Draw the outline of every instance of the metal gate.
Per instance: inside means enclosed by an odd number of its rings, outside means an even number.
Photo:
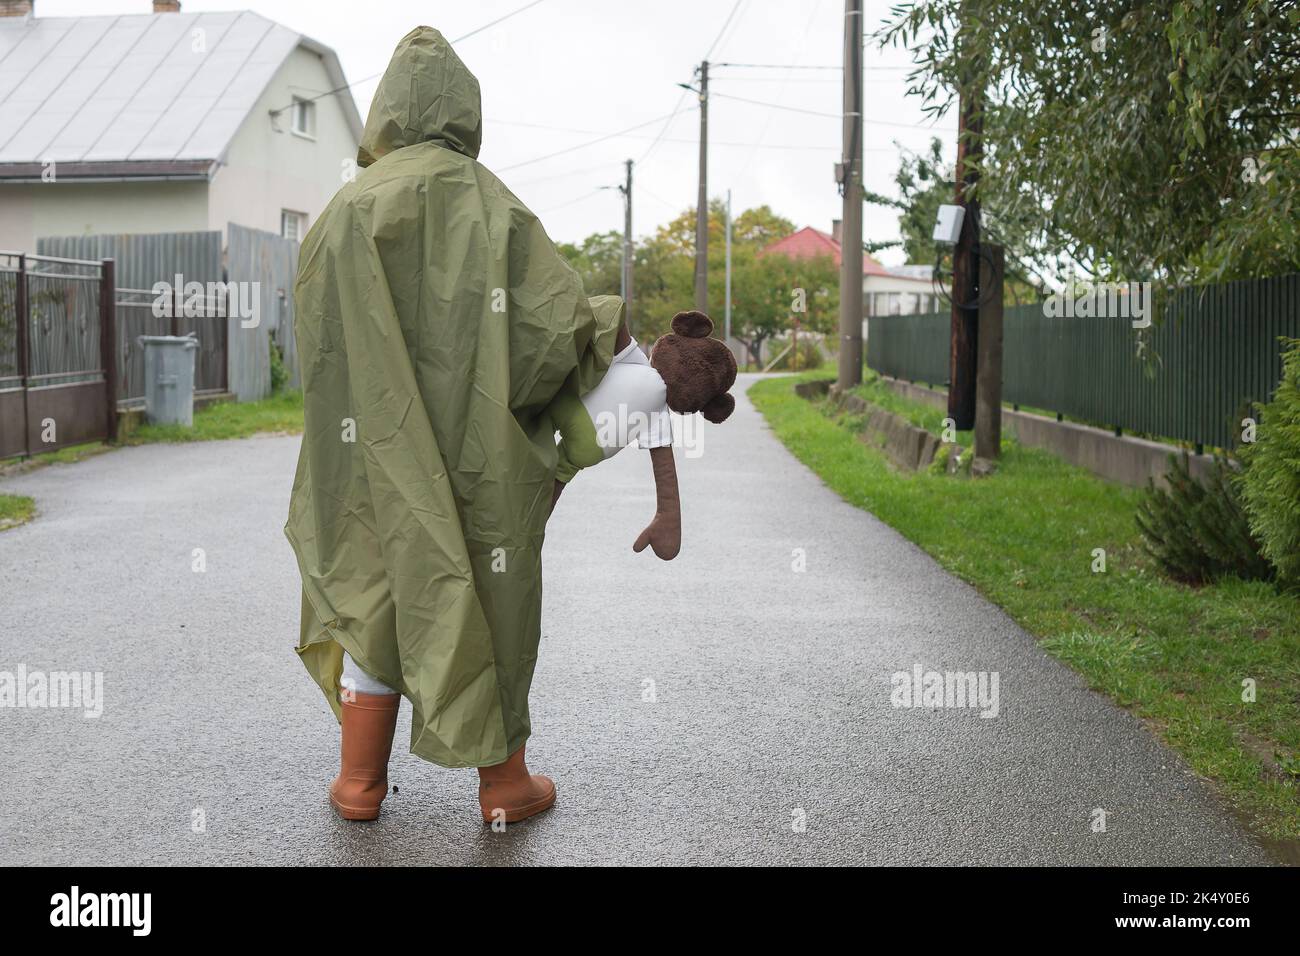
[[[0,251],[0,459],[37,454],[80,443],[107,439],[116,433],[116,396],[114,282],[113,260],[94,261]]]
[[[116,364],[120,372],[117,398],[126,406],[139,406],[144,402],[143,359],[138,340],[141,335],[185,335],[193,333],[200,343],[195,372],[195,394],[226,392],[228,376],[228,334],[222,292],[216,287],[222,283],[222,232],[212,231],[136,234],[104,234],[38,238],[38,254],[99,260],[113,259],[118,287],[116,304],[117,330]],[[195,294],[194,283],[204,291]]]

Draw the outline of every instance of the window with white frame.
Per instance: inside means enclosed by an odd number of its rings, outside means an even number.
[[[294,133],[302,136],[315,137],[316,105],[314,101],[296,97],[293,102],[292,113],[292,128]]]
[[[300,241],[306,231],[306,213],[289,210],[282,210],[281,219],[281,236],[294,241]]]

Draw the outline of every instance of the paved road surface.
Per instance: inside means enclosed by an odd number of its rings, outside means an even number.
[[[295,657],[299,587],[291,552],[281,533],[298,441],[293,437],[131,448],[5,480],[0,486],[36,496],[41,515],[27,526],[0,534],[0,669],[103,671],[103,717],[87,720],[78,711],[0,709],[0,863],[615,863],[1170,864],[1267,862],[1267,858],[1185,765],[1134,719],[1095,694],[1000,612],[871,515],[844,504],[775,440],[746,399],[730,422],[707,430],[703,455],[679,460],[685,523],[683,555],[669,565],[629,548],[654,508],[649,458],[631,450],[579,478],[560,503],[547,540],[543,644],[534,689],[530,763],[557,778],[557,809],[499,835],[478,820],[473,773],[429,766],[404,751],[410,710],[404,705],[390,778],[399,788],[375,825],[335,820],[323,794],[337,760],[337,730],[325,703]],[[891,707],[891,675],[919,664],[926,670],[998,672],[999,716],[985,720],[975,711]],[[1106,833],[1090,831],[1095,808],[1107,810]],[[191,571],[195,548],[206,552],[206,573]],[[807,571],[792,571],[795,549],[804,549]],[[196,807],[205,815],[206,833],[190,827]]]

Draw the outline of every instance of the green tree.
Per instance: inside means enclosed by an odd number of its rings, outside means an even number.
[[[796,317],[802,331],[829,333],[837,327],[839,302],[839,269],[829,256],[797,260],[778,254],[761,255],[761,250],[746,245],[738,251],[733,248],[733,334],[746,345],[751,363],[758,364],[764,342],[791,330]]]
[[[591,234],[581,244],[559,243],[556,248],[582,278],[587,295],[620,294],[622,285],[623,235],[616,231]]]
[[[838,312],[838,270],[829,258],[794,261],[779,255],[761,255],[766,246],[796,231],[794,224],[766,206],[741,211],[732,223],[733,336],[746,344],[755,363],[765,342],[790,330],[795,307],[804,306],[808,311],[799,314],[801,328],[818,333],[834,330]],[[650,342],[668,331],[674,314],[694,307],[695,211],[689,207],[634,246],[634,295],[632,332],[640,341]],[[588,293],[616,292],[620,289],[621,235],[611,232],[595,234],[577,244],[561,244],[558,248],[580,274]],[[714,319],[717,336],[722,336],[725,301],[725,207],[721,200],[710,201],[708,223],[708,314]]]
[[[1046,5],[1033,0],[928,0],[895,8],[894,19],[875,35],[880,43],[907,46],[917,66],[910,88],[936,117],[950,111],[961,88],[983,92],[984,149],[978,191],[986,230],[1006,246],[1031,252],[1036,271],[1062,278],[1077,267],[1104,280],[1210,281],[1284,273],[1300,268],[1297,213],[1300,76],[1300,10],[1294,2],[1171,0],[1074,0]]]
[[[899,227],[901,240],[872,244],[872,251],[893,246],[901,246],[907,262],[927,264],[936,262],[939,250],[931,237],[940,204],[953,203],[954,187],[950,162],[945,164],[942,141],[933,137],[926,152],[914,153],[899,146],[900,164],[894,179],[901,198],[894,198],[870,191],[863,192],[866,203],[894,208],[899,211]]]
[[[932,238],[939,205],[954,203],[955,184],[952,178],[952,164],[944,161],[942,141],[934,137],[925,152],[915,154],[899,145],[900,163],[895,179],[900,199],[868,191],[864,198],[867,203],[898,209],[900,240],[873,244],[872,250],[897,246],[902,248],[909,263],[935,264],[942,276],[951,272],[951,250],[939,247]],[[1012,304],[1038,301],[1041,297],[1042,278],[1034,273],[1034,254],[1022,246],[1006,247],[1006,274],[1004,278],[1004,298]],[[1004,242],[1004,237],[986,230],[986,240]]]
[[[1285,585],[1300,589],[1300,340],[1288,340],[1283,359],[1283,376],[1271,400],[1260,408],[1257,441],[1241,445],[1240,453],[1246,468],[1239,480],[1252,530],[1262,543],[1264,554],[1272,561]]]

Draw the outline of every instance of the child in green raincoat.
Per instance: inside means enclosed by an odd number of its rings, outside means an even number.
[[[375,819],[387,788],[386,770],[401,696],[412,702],[411,752],[442,766],[479,768],[481,812],[486,820],[518,820],[549,807],[556,797],[552,781],[527,771],[523,748],[530,731],[528,697],[540,634],[542,540],[557,489],[556,417],[599,384],[617,355],[628,361],[620,298],[587,296],[533,214],[477,160],[482,124],[478,83],[438,31],[420,26],[401,40],[374,97],[358,155],[359,175],[339,191],[304,239],[295,289],[295,325],[305,396],[305,429],[285,531],[298,559],[303,593],[299,655],[329,700],[342,726],[342,769],[330,788],[331,803],[347,819]],[[674,516],[659,515],[639,540],[666,557],[676,552]],[[672,466],[671,447],[659,444],[654,468],[663,485]]]

